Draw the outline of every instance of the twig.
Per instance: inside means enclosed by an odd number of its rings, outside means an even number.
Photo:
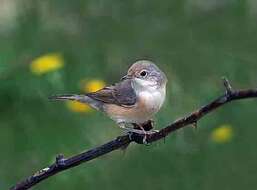
[[[225,86],[226,92],[227,94],[231,94],[233,91],[233,89],[231,85],[226,77],[222,77],[224,86]]]
[[[144,135],[137,134],[133,133],[132,135],[128,135],[120,136],[113,140],[105,144],[69,158],[65,159],[63,155],[58,155],[56,158],[56,162],[49,166],[41,170],[10,188],[12,190],[23,190],[28,189],[33,186],[42,181],[60,172],[79,165],[84,162],[94,159],[110,152],[121,148],[127,146],[132,142],[135,142],[142,145],[143,141]],[[176,130],[181,128],[192,124],[197,127],[197,122],[204,116],[210,112],[232,101],[249,98],[257,98],[257,89],[237,90],[233,90],[229,82],[226,78],[223,78],[223,82],[226,89],[226,93],[208,104],[193,112],[187,116],[183,118],[177,120],[168,126],[162,129],[158,132],[151,134],[147,136],[147,142],[150,143],[154,142],[163,138],[170,134]]]

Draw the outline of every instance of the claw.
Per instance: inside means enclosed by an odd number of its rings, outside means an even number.
[[[151,146],[150,145],[147,141],[147,135],[145,135],[143,139],[143,144],[147,146]]]
[[[149,143],[147,141],[147,135],[150,135],[160,131],[156,130],[150,131],[146,131],[143,127],[144,126],[138,125],[137,126],[141,129],[130,128],[125,126],[125,123],[118,123],[119,127],[122,128],[122,129],[127,131],[129,136],[129,139],[132,140],[132,137],[133,133],[140,134],[140,135],[144,135],[143,140],[142,144],[143,143],[145,145],[149,145]]]
[[[128,132],[129,139],[132,140],[132,135],[133,133],[132,132]]]

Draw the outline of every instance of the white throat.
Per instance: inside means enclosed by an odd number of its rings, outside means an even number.
[[[135,78],[132,83],[132,86],[136,92],[137,93],[138,91],[138,93],[142,91],[156,92],[154,91],[158,90],[159,86],[158,86],[157,82],[144,80],[143,79]]]
[[[166,96],[166,84],[159,86],[157,82],[148,81],[140,79],[134,79],[133,83],[132,81],[132,86],[134,89],[138,98],[144,99],[145,102],[148,110],[154,114],[159,111],[159,110],[163,104]]]

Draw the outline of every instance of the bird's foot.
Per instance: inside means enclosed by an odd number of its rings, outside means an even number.
[[[130,139],[132,140],[132,137],[133,133],[140,134],[138,135],[143,135],[143,139],[142,143],[145,145],[149,145],[149,143],[147,141],[147,135],[150,135],[156,132],[152,131],[146,131],[135,129],[129,128],[125,127],[127,128],[122,128],[127,131]]]
[[[124,130],[125,130],[129,133],[128,134],[131,141],[132,139],[133,132],[134,133],[141,135],[144,135],[142,143],[145,145],[149,145],[149,143],[147,141],[147,136],[150,135],[155,134],[153,133],[159,132],[158,130],[146,131],[142,126],[138,125],[138,128],[134,129],[136,128],[131,128],[127,127],[123,124],[118,125]]]

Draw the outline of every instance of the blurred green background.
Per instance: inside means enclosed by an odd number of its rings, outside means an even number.
[[[142,0],[119,1],[115,0],[43,0],[0,0],[0,148],[1,152],[0,165],[0,189],[6,189],[22,179],[53,162],[57,153],[62,153],[67,157],[104,143],[123,133],[111,120],[102,114],[94,111],[79,113],[71,111],[64,102],[49,102],[47,97],[54,94],[82,92],[80,80],[103,80],[107,85],[119,80],[133,62],[139,59],[151,59],[168,75],[168,96],[164,106],[156,117],[156,127],[160,128],[181,117],[223,93],[221,76],[227,76],[235,88],[255,88],[257,84],[257,4],[255,0],[172,0],[168,1]],[[149,146],[132,145],[125,151],[117,151],[50,178],[34,187],[38,190],[49,189],[108,189],[178,189],[182,190],[231,189],[257,189],[257,151],[256,100],[246,100],[227,105],[201,120],[197,131],[192,128],[185,128],[166,138],[166,142],[160,141]],[[63,57],[64,64],[62,68],[39,75],[32,72],[30,68],[33,60],[52,53],[56,53]],[[219,128],[224,129],[220,137],[212,137]]]

